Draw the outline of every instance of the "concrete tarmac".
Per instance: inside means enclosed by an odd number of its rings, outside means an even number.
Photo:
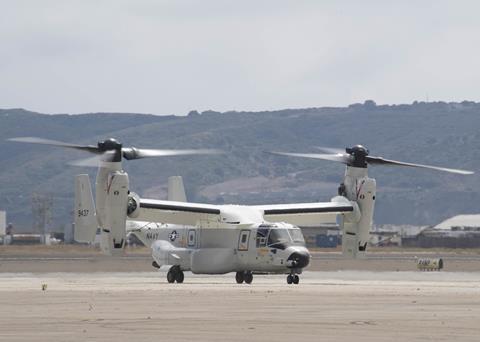
[[[28,272],[35,273],[58,272],[139,272],[147,272],[153,269],[151,265],[152,259],[150,249],[145,247],[135,248],[128,248],[124,256],[109,257],[102,254],[99,249],[81,245],[62,245],[54,246],[28,245],[22,246],[12,245],[10,246],[0,246],[0,273],[9,273]],[[416,271],[416,257],[423,258],[437,258],[441,257],[444,261],[444,270],[450,272],[480,272],[480,253],[478,249],[460,249],[454,250],[450,249],[428,250],[396,249],[383,248],[369,251],[364,259],[351,260],[343,257],[339,250],[323,251],[311,251],[312,257],[308,271],[337,271],[341,270],[384,271]]]
[[[262,276],[256,274],[252,285],[234,283],[234,274],[218,276],[199,276],[186,272],[184,284],[167,284],[163,270],[150,272],[42,273],[0,273],[0,341],[225,341],[454,341],[478,341],[480,337],[480,272],[380,272],[364,271],[304,272],[299,285],[287,285],[284,275]]]

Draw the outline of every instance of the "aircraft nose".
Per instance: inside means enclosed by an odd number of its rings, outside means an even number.
[[[288,267],[293,268],[302,268],[306,267],[309,263],[310,257],[309,253],[306,251],[295,251],[288,257],[287,261],[291,266]]]

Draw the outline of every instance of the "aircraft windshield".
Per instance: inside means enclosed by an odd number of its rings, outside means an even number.
[[[289,232],[292,239],[295,245],[305,245],[305,242],[304,237],[300,229],[296,228],[298,229],[289,229]]]
[[[265,226],[261,226],[257,229],[256,244],[257,248],[267,247],[280,249],[284,249],[291,245],[298,246],[305,246],[305,241],[302,233],[299,228],[278,228],[274,226]]]
[[[268,247],[276,248],[281,249],[285,249],[287,244],[291,242],[290,234],[289,236],[287,229],[271,229],[270,232],[268,239],[268,244],[267,242]]]

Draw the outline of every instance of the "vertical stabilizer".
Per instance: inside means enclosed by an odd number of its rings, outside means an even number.
[[[90,243],[94,242],[98,225],[96,218],[95,209],[89,177],[87,174],[82,174],[75,177],[75,191],[74,218],[75,226],[74,237],[75,241]]]
[[[186,202],[186,196],[182,177],[180,176],[172,176],[168,178],[168,200],[173,201],[182,202]]]

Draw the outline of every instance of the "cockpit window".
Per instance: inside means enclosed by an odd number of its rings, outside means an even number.
[[[267,228],[263,226],[259,226],[257,230],[256,243],[256,248],[267,247],[280,249],[284,249],[290,245],[305,246],[305,241],[302,233],[299,228],[295,228],[291,229],[271,227],[272,228]]]
[[[289,229],[289,232],[292,239],[295,244],[298,244],[305,245],[305,242],[304,237],[300,229]]]
[[[287,244],[291,242],[291,240],[287,230],[285,229],[271,229],[270,232],[268,239],[268,247],[281,249],[285,249]]]
[[[265,247],[267,242],[267,237],[269,229],[267,228],[258,228],[257,231],[256,242],[256,246],[257,248],[261,247]]]

